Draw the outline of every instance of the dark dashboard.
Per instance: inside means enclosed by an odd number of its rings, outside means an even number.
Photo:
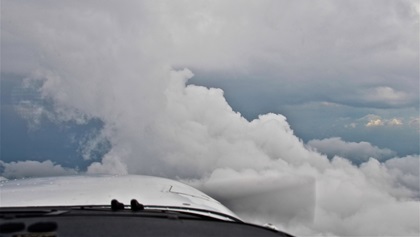
[[[28,237],[79,236],[285,236],[290,237],[291,235],[272,229],[252,224],[246,223],[236,219],[228,220],[223,220],[206,215],[199,214],[199,210],[194,210],[190,213],[189,210],[179,210],[175,211],[170,208],[160,208],[144,207],[143,209],[134,211],[124,207],[119,210],[114,209],[109,206],[75,206],[71,207],[6,207],[0,208],[0,236]]]

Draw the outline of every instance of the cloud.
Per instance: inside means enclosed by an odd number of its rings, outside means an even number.
[[[353,128],[353,129],[357,127],[357,123],[353,123],[355,122],[349,124],[345,124],[344,127],[347,128]]]
[[[81,154],[84,160],[94,160],[102,157],[99,157],[103,154],[106,154],[109,150],[110,149],[110,145],[104,134],[96,130],[92,130],[94,131],[88,133],[82,137],[82,138],[77,141],[74,140],[77,138],[72,138],[73,142],[78,142],[79,146],[79,151]]]
[[[367,127],[371,127],[382,126],[385,124],[381,119],[377,118],[378,119],[373,119],[368,122],[365,126]]]
[[[268,1],[263,4],[250,2],[151,2],[135,1],[118,4],[89,1],[83,3],[39,1],[35,4],[28,2],[4,1],[2,7],[2,50],[2,58],[7,58],[3,71],[31,75],[32,79],[42,82],[40,91],[44,99],[52,101],[54,118],[58,121],[87,121],[93,118],[103,122],[99,140],[108,140],[111,146],[101,161],[95,161],[87,169],[86,173],[145,174],[188,180],[195,185],[223,199],[247,219],[259,222],[272,220],[275,224],[298,235],[419,235],[418,190],[412,187],[419,175],[400,176],[406,166],[392,162],[386,165],[372,158],[357,167],[339,156],[329,160],[326,156],[307,148],[295,134],[284,116],[272,113],[265,114],[252,121],[248,121],[232,109],[225,99],[223,90],[187,84],[194,70],[237,70],[240,76],[248,73],[261,79],[260,84],[268,83],[274,78],[290,78],[296,81],[304,81],[299,89],[312,93],[312,78],[344,78],[333,82],[333,88],[345,81],[351,84],[347,77],[356,78],[356,84],[363,84],[366,77],[358,77],[356,70],[347,74],[348,68],[354,66],[371,75],[370,66],[384,68],[384,75],[388,72],[387,66],[411,79],[411,68],[406,72],[405,62],[410,66],[418,43],[412,41],[412,27],[401,27],[417,16],[412,11],[411,2],[398,4],[393,1],[369,2],[361,7],[352,2],[321,1],[309,4]],[[5,177],[15,177],[48,173],[67,174],[75,172],[46,161],[41,163],[27,162],[3,163]],[[344,150],[349,146],[365,149],[359,155],[370,154],[385,157],[393,152],[364,143],[350,144],[337,140]],[[405,87],[392,92],[404,91],[408,96],[414,93],[412,87]],[[273,83],[287,91],[289,80]],[[86,154],[97,144],[95,135],[91,144],[86,144]],[[280,190],[288,190],[301,195],[296,199]],[[356,19],[362,21],[365,28],[361,29],[352,22]],[[13,54],[18,46],[29,51]],[[322,90],[307,98],[327,94]],[[353,91],[347,89],[346,95],[354,99]],[[300,203],[306,203],[301,211],[296,209]],[[241,199],[241,205],[235,206],[234,199]],[[335,103],[345,103],[345,96]],[[413,162],[414,157],[400,162]],[[382,17],[389,14],[393,21]],[[361,52],[373,52],[367,55]]]
[[[59,176],[78,174],[77,170],[62,167],[61,165],[57,165],[52,162],[48,160],[41,162],[37,161],[33,161],[27,160],[29,161],[22,161],[6,163],[7,162],[0,161],[0,167],[2,171],[0,175],[8,179],[14,179],[34,177]]]
[[[418,128],[416,129],[420,130],[420,118],[418,117],[416,118],[411,118],[410,122],[409,120],[409,124],[411,127]]]
[[[281,169],[275,169],[263,171],[245,170],[239,172],[231,169],[217,169],[207,178],[190,182],[195,186],[220,199],[233,210],[246,220],[263,224],[270,221],[281,228],[300,235],[310,235],[367,236],[387,235],[394,236],[414,236],[419,232],[418,217],[418,208],[419,192],[410,185],[419,184],[419,176],[408,174],[404,175],[408,183],[402,183],[400,175],[404,173],[410,163],[418,168],[419,156],[404,158],[396,158],[400,164],[408,164],[404,167],[386,165],[374,159],[370,159],[359,168],[350,164],[346,159],[335,157],[324,169],[317,169],[310,165],[297,167],[287,166]]]
[[[317,139],[311,140],[307,143],[308,146],[315,149],[319,152],[327,155],[331,160],[334,156],[338,156],[346,158],[357,164],[367,161],[370,158],[374,158],[378,160],[385,160],[393,157],[397,154],[391,150],[386,148],[382,149],[372,145],[368,142],[347,142],[338,137],[329,138],[320,140]]]
[[[306,149],[304,144],[296,137],[283,116],[274,114],[268,114],[249,122],[231,109],[224,98],[222,90],[191,85],[185,86],[186,80],[193,75],[188,69],[170,72],[167,88],[164,93],[166,100],[162,116],[155,116],[155,121],[145,131],[148,139],[144,140],[131,129],[106,130],[106,124],[104,133],[111,133],[110,139],[112,148],[101,161],[93,163],[88,169],[87,173],[112,173],[117,174],[134,173],[158,175],[175,178],[181,178],[212,196],[217,197],[246,220],[262,224],[268,222],[275,224],[282,229],[300,235],[332,234],[337,235],[415,235],[419,232],[417,212],[419,192],[413,185],[419,180],[418,174],[408,168],[418,163],[419,156],[382,163],[373,158],[357,167],[344,158],[336,157],[330,161],[324,156],[316,152]],[[355,149],[363,148],[363,144],[356,144]],[[375,148],[371,146],[367,146],[367,151]]]
[[[379,1],[371,0],[361,4],[357,2],[314,1],[309,4],[266,1],[262,4],[256,4],[252,1],[210,2],[197,1],[193,2],[177,1],[152,3],[143,1],[120,4],[116,7],[111,4],[97,4],[93,1],[75,4],[64,2],[52,4],[48,1],[39,1],[37,8],[27,3],[14,3],[5,0],[2,18],[7,20],[2,29],[2,56],[9,59],[3,63],[2,71],[25,72],[36,70],[41,67],[54,68],[54,63],[43,60],[53,56],[57,63],[71,63],[83,70],[84,74],[93,76],[103,69],[94,63],[99,61],[110,69],[119,61],[112,61],[124,51],[124,64],[119,65],[120,69],[128,66],[128,61],[139,66],[165,61],[173,67],[188,67],[200,71],[225,72],[232,76],[225,77],[224,81],[237,82],[238,87],[246,81],[257,90],[262,85],[269,85],[273,90],[268,93],[276,98],[276,103],[322,101],[363,107],[418,106],[418,5],[416,1]],[[93,50],[83,47],[95,40],[95,48],[101,57],[95,59]],[[109,70],[105,73],[109,77],[121,77]],[[149,61],[138,59],[137,54],[145,55]],[[61,53],[64,49],[72,53],[64,57]],[[48,40],[55,40],[55,45],[49,44]],[[61,12],[63,17],[58,17],[55,12]],[[61,98],[65,99],[66,93],[62,91]],[[258,77],[258,82],[249,79]],[[29,24],[18,24],[22,20]],[[80,87],[87,86],[85,81]],[[270,101],[264,100],[260,105]],[[307,93],[297,93],[303,90]]]
[[[397,118],[395,118],[391,119],[388,123],[389,125],[394,126],[398,126],[403,125],[403,124],[402,120]]]
[[[43,106],[36,104],[35,104],[30,101],[21,101],[19,105],[15,106],[16,109],[19,115],[27,120],[29,129],[32,130],[36,130],[40,125],[42,120],[45,116],[46,112],[48,115],[48,111],[45,110]]]
[[[417,156],[409,156],[401,158],[396,158],[385,161],[385,166],[389,169],[391,174],[396,177],[396,181],[399,186],[407,187],[407,191],[412,189],[414,192],[411,196],[416,196],[417,194],[417,199],[419,199],[419,191],[420,187],[419,178],[419,167],[420,167],[418,154]]]
[[[399,105],[404,104],[407,102],[408,96],[405,92],[399,91],[396,90],[390,87],[384,86],[380,86],[382,87],[377,87],[369,89],[363,92],[362,98],[363,97],[368,102],[389,104],[390,105]]]
[[[404,125],[404,121],[400,118],[393,118],[385,119],[378,115],[373,114],[369,114],[357,120],[360,122],[364,122],[365,123],[364,126],[367,127],[380,127],[385,126],[389,127],[400,126]]]

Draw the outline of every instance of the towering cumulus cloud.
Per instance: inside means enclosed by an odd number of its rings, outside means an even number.
[[[297,235],[390,236],[417,236],[419,232],[419,169],[419,156],[388,159],[384,164],[372,158],[357,166],[338,155],[331,159],[306,146],[293,132],[284,116],[277,114],[265,114],[252,121],[246,120],[228,104],[221,89],[189,85],[188,80],[193,77],[194,68],[205,70],[254,70],[263,73],[269,65],[257,68],[262,60],[282,60],[281,56],[269,53],[277,50],[287,52],[285,45],[290,38],[278,46],[275,39],[282,37],[269,30],[278,26],[259,27],[259,17],[268,14],[267,23],[275,24],[273,8],[277,1],[213,3],[197,1],[136,1],[112,3],[100,1],[86,1],[82,3],[46,1],[2,1],[2,59],[7,57],[2,66],[4,72],[28,76],[28,85],[35,81],[41,82],[40,92],[43,99],[51,102],[50,117],[58,122],[75,121],[82,124],[92,119],[99,119],[104,123],[100,136],[110,142],[110,149],[101,159],[90,164],[86,173],[131,174],[145,174],[180,179],[197,187],[222,201],[245,219],[259,223],[272,222],[279,227]],[[1,163],[11,172],[23,165],[33,163]],[[48,162],[49,166],[64,174],[73,172]],[[328,1],[325,13],[339,6]],[[308,50],[315,54],[318,49],[314,47]],[[256,35],[262,35],[267,41],[259,39]]]

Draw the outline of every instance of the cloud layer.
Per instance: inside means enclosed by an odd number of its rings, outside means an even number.
[[[336,156],[344,157],[352,161],[357,164],[359,164],[366,161],[370,158],[374,158],[378,160],[384,160],[395,157],[396,153],[391,150],[386,148],[382,149],[372,145],[367,142],[346,142],[341,139],[337,137],[330,138],[321,140],[312,140],[307,143],[310,147],[315,148],[319,152],[327,155],[330,159]]]
[[[284,69],[283,77],[310,83],[319,65],[331,64],[331,71],[315,75],[335,78],[333,82],[362,84],[365,80],[356,72],[347,72],[343,78],[338,77],[351,68],[373,60],[373,65],[388,65],[403,78],[412,72],[403,66],[396,68],[390,65],[411,62],[413,45],[410,27],[400,27],[417,15],[412,2],[380,1],[373,1],[363,5],[345,2],[327,1],[306,4],[277,1],[251,2],[185,2],[135,1],[117,4],[88,1],[83,3],[42,1],[35,3],[28,2],[4,1],[2,5],[2,59],[7,58],[1,70],[29,76],[29,80],[41,81],[40,91],[44,99],[52,102],[54,120],[86,122],[92,119],[100,119],[104,124],[99,136],[109,141],[111,148],[101,161],[92,163],[87,169],[86,173],[147,174],[181,179],[225,201],[229,206],[248,220],[259,222],[271,221],[288,231],[300,235],[419,235],[419,174],[412,167],[419,164],[419,156],[390,159],[384,164],[375,159],[366,160],[365,153],[388,157],[392,152],[361,143],[347,144],[340,140],[336,141],[340,145],[365,149],[359,154],[349,151],[363,163],[358,168],[345,159],[336,156],[330,161],[326,156],[307,148],[294,133],[284,116],[276,114],[265,114],[252,121],[247,121],[228,104],[221,89],[186,84],[193,75],[192,69],[178,69],[185,67],[203,70],[237,70],[242,74],[260,75],[267,83]],[[361,102],[379,106],[411,106],[416,95],[409,83],[397,89],[397,83],[383,85],[385,81],[368,72],[364,76],[372,76],[375,86],[359,91],[354,97],[353,92],[332,96],[336,102],[357,104]],[[48,161],[35,163],[27,162],[4,163],[3,175],[9,177],[22,177],[21,168],[28,169],[36,175],[51,169],[53,174],[70,174],[74,172]],[[367,23],[363,29],[354,29],[359,25],[351,24],[353,12]],[[382,41],[375,35],[385,29],[390,41]],[[350,40],[356,31],[364,37],[356,41]],[[380,19],[379,28],[368,24],[373,19]],[[398,47],[393,47],[401,42],[401,34],[409,39]],[[360,57],[358,53],[366,50],[374,52]],[[390,14],[390,18],[382,19],[385,14]],[[308,198],[292,198],[303,195]],[[294,73],[303,69],[299,76]],[[378,94],[365,93],[373,90]],[[285,195],[287,191],[295,195]]]
[[[77,170],[62,167],[61,165],[57,165],[50,161],[51,160],[47,160],[42,162],[34,161],[23,161],[6,163],[0,160],[1,175],[10,179],[15,179],[33,177],[42,177],[55,176],[72,175],[77,174]]]

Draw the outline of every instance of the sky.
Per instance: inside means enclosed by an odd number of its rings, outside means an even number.
[[[91,174],[140,174],[160,176],[184,181],[227,203],[228,207],[248,220],[261,223],[269,220],[284,230],[300,235],[370,236],[375,235],[416,236],[420,233],[419,186],[419,2],[406,0],[334,1],[330,0],[302,1],[97,1],[5,1],[1,1],[1,153],[0,174],[5,179],[54,175]],[[302,211],[284,207],[304,207]]]

